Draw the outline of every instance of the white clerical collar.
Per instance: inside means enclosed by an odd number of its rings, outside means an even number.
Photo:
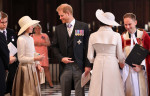
[[[132,35],[131,33],[131,45],[130,49],[132,50],[132,49],[134,45],[134,42],[136,45],[137,42],[136,37],[134,32]]]

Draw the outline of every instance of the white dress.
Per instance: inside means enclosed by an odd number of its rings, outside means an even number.
[[[88,54],[88,58],[90,62],[94,64],[93,67],[92,75],[90,85],[89,92],[89,96],[124,96],[123,83],[120,72],[118,61],[121,62],[123,62],[124,57],[122,51],[122,43],[120,34],[115,32],[110,28],[112,27],[104,26],[103,27],[99,27],[101,28],[96,32],[92,34],[91,35],[89,39]],[[94,57],[94,50],[96,53],[96,57]]]
[[[19,37],[17,41],[18,56],[19,62],[19,66],[17,71],[16,74],[14,81],[13,87],[12,96],[41,96],[40,88],[38,79],[37,75],[36,68],[34,60],[34,57],[35,51],[33,38],[27,35],[23,35],[19,36]],[[38,63],[37,61],[36,63]]]

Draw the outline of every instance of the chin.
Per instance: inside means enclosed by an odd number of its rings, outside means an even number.
[[[62,21],[63,24],[66,22]]]
[[[62,23],[66,23],[66,21],[64,20],[62,20]]]

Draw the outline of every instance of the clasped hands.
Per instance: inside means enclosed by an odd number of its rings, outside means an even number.
[[[40,61],[44,59],[45,57],[43,54],[41,55],[37,55],[39,56],[34,57],[34,61]]]
[[[44,43],[38,42],[34,42],[34,45],[37,46],[46,46],[46,43],[42,42]]]

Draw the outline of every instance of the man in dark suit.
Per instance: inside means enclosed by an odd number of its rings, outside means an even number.
[[[89,31],[88,26],[86,23],[80,22],[74,19],[73,15],[73,11],[71,6],[67,4],[61,4],[57,9],[58,15],[60,16],[60,20],[61,20],[63,24],[57,26],[56,29],[54,37],[54,41],[52,46],[55,57],[57,58],[60,63],[60,79],[62,94],[62,96],[70,96],[71,93],[72,83],[74,83],[75,89],[75,95],[78,96],[84,96],[84,88],[81,88],[81,76],[83,71],[89,71],[91,70],[91,66],[87,58],[87,51],[89,35]],[[73,81],[75,82],[72,82]]]
[[[11,29],[7,28],[8,22],[8,15],[6,13],[2,12],[1,11],[2,19],[1,17],[0,28],[0,32],[4,34],[8,45],[11,41],[12,44],[17,47],[16,43],[17,41],[17,34]],[[16,55],[14,56],[10,56],[10,60],[8,68],[8,73],[9,71],[6,83],[6,88],[7,86],[6,90],[6,93],[10,93],[11,94],[13,82],[17,67],[18,67],[18,61],[16,59],[17,56]]]
[[[0,35],[0,96],[4,96],[5,90],[6,89],[5,80],[6,70],[8,70],[9,58],[9,52],[6,41],[5,37],[1,32]],[[0,21],[1,23],[1,19]]]

